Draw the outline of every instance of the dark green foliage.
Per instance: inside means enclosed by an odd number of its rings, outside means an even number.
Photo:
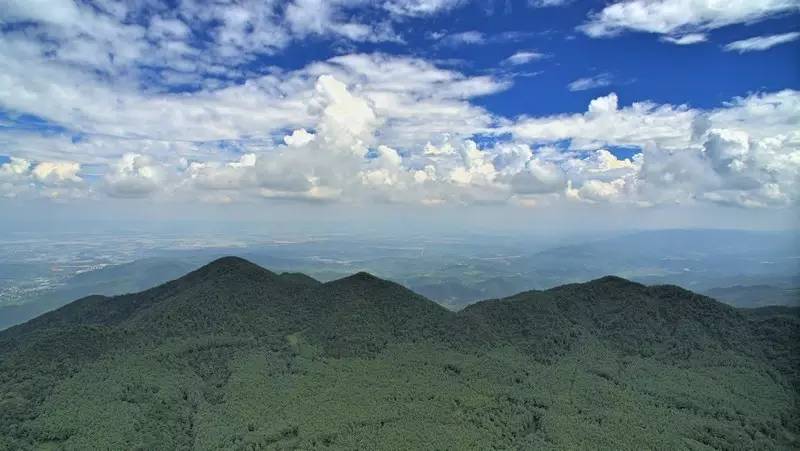
[[[798,315],[788,312],[743,312],[673,286],[648,287],[612,277],[479,303],[456,314],[396,284],[362,273],[324,284],[300,274],[276,274],[241,259],[226,257],[174,281],[137,294],[112,297],[90,296],[0,334],[0,449],[319,449],[323,448],[530,449],[790,449],[798,447],[797,368]]]
[[[796,390],[800,391],[800,307],[791,307],[775,306],[743,310],[744,314],[752,321],[755,339],[758,341],[766,359],[771,362],[785,374],[794,385]]]

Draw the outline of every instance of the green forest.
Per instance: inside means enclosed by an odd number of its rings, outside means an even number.
[[[795,308],[740,310],[674,286],[646,286],[612,277],[476,303],[459,312],[450,311],[394,283],[363,273],[324,284],[301,274],[276,274],[242,259],[225,257],[178,279],[139,293],[111,297],[90,296],[0,333],[0,450],[170,449],[632,449],[798,449],[800,429],[798,354],[800,315]]]

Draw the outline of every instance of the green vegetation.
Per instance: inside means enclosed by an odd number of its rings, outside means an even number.
[[[479,303],[455,314],[399,285],[361,273],[323,285],[301,274],[275,274],[241,259],[224,258],[170,283],[140,293],[110,298],[95,295],[0,333],[0,449],[409,449],[797,449],[798,441],[797,314],[783,312],[743,312],[673,286],[648,287],[612,277]]]

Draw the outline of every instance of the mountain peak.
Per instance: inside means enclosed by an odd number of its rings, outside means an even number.
[[[575,283],[567,284],[551,288],[546,291],[550,292],[571,293],[575,291],[588,294],[587,290],[594,291],[610,292],[619,294],[624,292],[637,291],[648,288],[646,286],[618,276],[610,275],[582,283]]]
[[[233,268],[247,266],[258,266],[248,260],[240,257],[234,256],[225,256],[212,261],[202,268]]]
[[[230,273],[256,273],[274,275],[272,272],[250,261],[240,257],[232,256],[226,256],[217,259],[209,263],[190,274],[200,274],[205,275],[218,274],[218,275]]]
[[[330,282],[338,285],[341,284],[357,283],[358,284],[370,284],[389,283],[389,281],[380,278],[370,273],[363,271],[361,271],[354,274]]]
[[[351,276],[353,279],[364,280],[384,280],[368,272],[362,271],[356,273]]]
[[[611,275],[607,275],[596,279],[592,280],[586,283],[589,284],[600,285],[602,284],[617,285],[633,285],[640,286],[641,284],[629,280],[618,276]]]

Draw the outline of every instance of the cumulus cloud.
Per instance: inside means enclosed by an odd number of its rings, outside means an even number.
[[[566,193],[567,197],[575,200],[579,200],[591,202],[613,201],[617,200],[622,196],[622,192],[625,188],[626,184],[625,180],[621,179],[616,179],[609,182],[593,179],[584,182],[580,188],[573,188],[571,181],[567,188]]]
[[[82,178],[77,175],[81,168],[79,163],[68,161],[43,161],[36,163],[23,158],[15,157],[10,157],[9,161],[0,165],[0,196],[9,198],[29,194],[54,198],[73,197],[84,197],[87,193]]]
[[[0,166],[0,193],[5,196],[71,196],[152,197],[174,201],[233,202],[263,198],[323,202],[393,202],[429,205],[505,202],[537,206],[563,201],[631,203],[637,205],[692,202],[710,202],[749,207],[778,206],[797,203],[800,153],[800,94],[791,90],[736,97],[715,110],[698,110],[682,105],[622,101],[613,93],[594,98],[583,113],[511,118],[494,115],[474,100],[509,88],[511,81],[490,75],[469,75],[420,58],[380,54],[343,54],[291,70],[268,68],[256,74],[247,69],[255,56],[277,52],[301,35],[340,42],[400,39],[393,27],[398,22],[460,7],[460,1],[436,0],[391,1],[378,7],[355,0],[295,0],[277,8],[277,2],[238,2],[236,6],[186,0],[174,11],[113,3],[34,2],[10,4],[0,14],[4,29],[0,47],[2,65],[0,109],[33,115],[70,132],[41,135],[15,129],[4,134],[3,153],[13,156]],[[591,19],[602,35],[627,30],[651,31],[677,44],[688,44],[725,21],[692,3],[671,16],[661,3],[629,0],[624,8],[611,5]],[[444,44],[479,44],[514,41],[528,35],[513,32],[491,35],[470,31],[434,37]],[[760,14],[741,13],[750,6],[734,2],[737,13],[713,13],[752,21],[781,10],[773,0]],[[518,51],[503,64],[523,65],[542,57],[537,51]],[[608,73],[572,83],[573,90],[610,84]],[[32,23],[49,39],[34,39],[15,24]],[[372,8],[370,20],[352,11],[356,6]],[[648,26],[647,21],[666,13],[664,26]],[[209,37],[202,49],[193,38],[200,30]],[[641,17],[629,12],[638,3],[644,9]],[[159,81],[142,89],[141,79]],[[132,13],[142,20],[126,20]]]
[[[590,37],[603,37],[612,36],[627,31],[645,32],[677,36],[711,30],[738,23],[753,23],[780,14],[800,9],[800,4],[795,0],[733,0],[721,5],[717,0],[623,0],[604,7],[601,11],[590,14],[588,21],[578,28]]]
[[[31,164],[29,161],[22,158],[15,157],[11,157],[9,161],[0,165],[0,177],[7,179],[25,174],[30,170]]]
[[[649,102],[636,102],[628,106],[619,108],[617,95],[613,93],[606,96],[599,97],[591,101],[586,113],[532,118],[523,117],[510,127],[509,131],[519,138],[536,142],[552,142],[569,139],[572,148],[581,149],[590,149],[608,145],[640,147],[649,142],[655,142],[662,146],[683,146],[689,143],[692,131],[692,123],[695,113],[685,106],[659,105]]]
[[[133,153],[129,153],[122,156],[118,162],[106,173],[105,180],[107,192],[111,197],[132,198],[146,197],[159,189],[166,180],[166,171],[149,156]]]
[[[724,46],[725,51],[735,51],[741,53],[766,50],[775,46],[800,39],[800,32],[791,32],[787,33],[759,36],[732,42]]]
[[[80,170],[80,164],[75,162],[61,161],[56,161],[52,162],[47,161],[37,164],[32,171],[32,175],[40,182],[47,184],[60,184],[66,182],[79,182],[82,180],[77,174]]]
[[[442,121],[440,130],[432,112],[416,109],[415,102],[453,106],[449,114],[469,115],[472,107],[460,100],[463,95],[483,92],[469,83],[458,89],[451,88],[466,79],[452,72],[436,70],[414,60],[396,60],[382,56],[350,55],[305,70],[318,76],[304,95],[309,121],[272,141],[238,140],[236,158],[220,159],[220,149],[200,143],[176,145],[147,140],[94,141],[91,137],[76,143],[54,141],[72,151],[93,152],[110,148],[140,148],[115,159],[100,155],[93,161],[105,168],[104,192],[113,197],[141,197],[158,195],[169,198],[224,202],[261,198],[322,202],[394,202],[419,204],[509,202],[529,206],[551,205],[559,200],[595,203],[612,202],[642,206],[662,204],[708,202],[749,207],[795,205],[800,177],[800,134],[795,125],[800,119],[800,94],[790,90],[734,98],[718,109],[704,111],[681,106],[636,102],[625,106],[614,93],[592,99],[584,113],[498,120],[477,121],[475,126],[458,129],[452,121]],[[14,158],[0,166],[0,182],[5,196],[20,194],[73,183],[84,184],[78,163]],[[482,145],[470,138],[476,131],[509,138]],[[400,81],[386,77],[383,69],[392,66],[409,74]],[[614,148],[633,150],[633,157],[620,158]]]
[[[309,143],[315,139],[315,135],[306,131],[306,130],[301,128],[293,131],[290,135],[284,136],[283,140],[286,145],[292,147],[301,147]]]
[[[58,66],[43,60],[31,68],[28,57],[36,56],[15,54],[5,41],[0,41],[0,56],[4,56],[4,77],[0,77],[0,88],[10,94],[0,99],[0,105],[11,111],[25,111],[85,133],[164,141],[210,141],[263,138],[271,139],[272,134],[286,129],[311,128],[320,112],[306,101],[314,94],[316,80],[323,75],[332,75],[350,85],[357,85],[374,106],[377,113],[391,123],[392,145],[401,146],[400,140],[427,140],[429,134],[438,132],[473,133],[490,124],[492,115],[466,101],[473,97],[494,93],[507,88],[510,83],[487,76],[466,76],[454,71],[441,69],[426,61],[415,58],[357,54],[340,56],[291,72],[257,77],[240,86],[178,94],[146,94],[114,85],[74,68]]]
[[[800,92],[793,90],[783,90],[769,93],[757,93],[744,97],[737,97],[725,103],[722,107],[708,112],[708,122],[720,128],[728,128],[746,131],[750,136],[760,140],[783,136],[793,139],[800,139],[800,131],[795,125],[800,122]]]
[[[244,154],[239,160],[227,163],[211,162],[207,163],[199,162],[193,162],[189,164],[186,171],[188,176],[196,186],[202,189],[221,190],[238,190],[255,185],[255,173],[254,169],[257,161],[257,156],[254,154]]]
[[[564,172],[561,168],[554,163],[535,159],[532,159],[525,163],[525,167],[520,171],[513,174],[510,178],[510,184],[514,193],[523,194],[543,194],[557,192],[564,189],[566,180]]]

